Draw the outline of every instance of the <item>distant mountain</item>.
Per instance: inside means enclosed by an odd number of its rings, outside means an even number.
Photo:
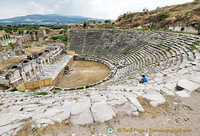
[[[0,19],[0,24],[68,24],[72,23],[73,25],[73,23],[78,24],[82,24],[89,19],[96,19],[98,21],[102,21],[103,23],[104,19],[99,19],[86,17],[78,16],[65,16],[54,14],[43,15],[37,14],[33,14],[35,15],[30,15],[17,17],[6,19]]]

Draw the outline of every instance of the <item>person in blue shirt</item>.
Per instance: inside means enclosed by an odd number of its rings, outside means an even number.
[[[146,79],[145,75],[142,75],[142,80],[141,78],[140,83],[146,83],[147,81],[147,77]]]

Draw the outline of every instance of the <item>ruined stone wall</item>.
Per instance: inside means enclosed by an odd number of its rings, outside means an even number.
[[[24,89],[22,90],[29,89],[37,89],[42,87],[49,86],[53,85],[53,80],[50,78],[46,79],[44,79],[36,81],[32,81],[32,82],[25,83],[17,87],[18,90]]]
[[[67,42],[58,40],[54,41],[56,40],[48,40],[44,42],[44,44],[49,45],[58,46],[62,48],[65,48],[67,46]]]
[[[3,74],[7,76],[7,80],[9,81],[9,86],[13,86],[12,87],[19,85],[23,83],[29,82],[31,81],[40,79],[40,75],[41,73],[47,65],[52,63],[59,58],[60,55],[62,51],[62,49],[58,47],[54,47],[50,52],[44,52],[43,55],[34,60],[25,60],[16,67],[18,68],[9,69],[7,73],[8,74]],[[25,61],[27,62],[24,62]]]
[[[170,25],[169,30],[181,32],[192,33],[196,33],[194,34],[198,33],[198,30],[193,27],[189,27],[175,26],[176,27],[171,26]]]
[[[63,77],[65,70],[66,69],[63,69],[56,78],[53,82],[53,85],[57,85],[55,84],[58,83],[59,80]],[[73,62],[73,58],[68,62],[67,66],[71,67],[69,66],[71,66]]]

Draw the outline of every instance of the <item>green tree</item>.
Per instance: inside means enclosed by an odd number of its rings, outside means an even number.
[[[158,16],[160,21],[165,19],[169,17],[171,15],[166,13],[165,13],[162,13],[158,14]]]
[[[149,10],[147,8],[143,8],[143,12],[148,12]]]
[[[59,38],[59,39],[63,41],[67,41],[68,39],[68,35],[64,35]]]
[[[83,27],[86,27],[87,25],[86,20],[83,24]]]
[[[112,21],[110,20],[105,20],[104,23],[110,23]]]

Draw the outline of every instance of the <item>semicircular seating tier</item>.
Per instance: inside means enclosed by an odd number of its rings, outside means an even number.
[[[177,69],[185,64],[186,61],[191,61],[195,59],[199,54],[199,46],[195,46],[194,43],[200,41],[200,37],[192,35],[180,34],[168,32],[145,31],[131,30],[70,30],[69,33],[70,40],[69,49],[74,51],[81,56],[88,57],[96,57],[103,58],[116,66],[118,70],[116,76],[120,77],[133,72],[138,71],[142,73],[150,73],[163,70],[168,68],[172,68]]]

